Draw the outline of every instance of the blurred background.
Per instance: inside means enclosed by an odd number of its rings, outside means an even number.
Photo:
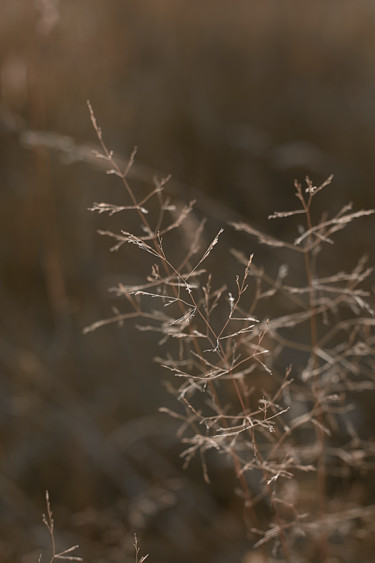
[[[103,174],[90,156],[96,141],[85,100],[90,99],[109,146],[126,159],[137,144],[138,150],[133,182],[150,184],[154,175],[172,174],[171,194],[182,200],[197,199],[197,210],[208,217],[211,228],[240,217],[269,232],[287,236],[279,223],[267,223],[269,212],[295,207],[293,180],[308,175],[317,183],[332,173],[336,176],[323,201],[334,212],[350,200],[356,209],[375,206],[375,3],[371,0],[260,1],[238,0],[234,2],[169,0],[2,0],[0,7],[0,207],[1,235],[0,402],[1,434],[0,491],[0,561],[35,562],[49,541],[41,523],[45,489],[49,489],[61,544],[79,543],[87,562],[132,561],[132,532],[136,530],[151,561],[169,563],[254,561],[247,556],[239,502],[233,499],[231,476],[217,466],[212,488],[204,485],[198,463],[184,473],[172,423],[157,411],[171,401],[162,384],[164,376],[151,360],[158,351],[156,341],[137,334],[132,326],[111,326],[83,337],[83,327],[110,314],[113,301],[106,288],[125,276],[135,275],[138,267],[125,252],[110,254],[108,242],[97,235],[97,229],[109,227],[108,217],[96,216],[87,210],[95,200],[123,204],[123,192],[114,179]],[[373,257],[374,224],[368,221],[345,238],[345,258],[352,266],[364,250]],[[226,265],[220,264],[224,278]]]

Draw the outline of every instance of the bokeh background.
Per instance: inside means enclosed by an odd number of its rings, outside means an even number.
[[[41,523],[45,489],[49,489],[61,544],[79,543],[86,560],[94,562],[132,561],[132,532],[136,530],[153,562],[170,563],[249,561],[239,505],[232,493],[231,475],[218,466],[211,488],[204,485],[198,464],[183,472],[173,424],[157,411],[171,401],[162,384],[163,376],[152,362],[158,345],[130,327],[109,327],[83,337],[84,326],[109,315],[113,301],[106,288],[123,277],[137,276],[138,266],[124,253],[110,254],[108,242],[97,236],[96,229],[109,227],[108,218],[95,216],[87,210],[94,201],[123,202],[123,190],[92,161],[91,148],[96,142],[85,100],[90,99],[109,146],[125,158],[138,146],[134,183],[149,183],[154,175],[172,174],[171,194],[182,200],[197,199],[197,210],[207,216],[212,229],[239,216],[265,230],[288,236],[279,224],[267,222],[268,212],[294,207],[293,180],[308,175],[317,183],[332,173],[336,176],[324,203],[334,211],[351,199],[356,209],[375,206],[375,3],[371,0],[260,1],[110,0],[2,0],[0,7],[0,221],[1,227],[0,408],[1,432],[0,491],[0,561],[35,562],[49,541]],[[369,220],[343,240],[345,258],[352,266],[363,251],[373,257],[374,223]],[[220,265],[224,279],[228,273],[223,259]]]

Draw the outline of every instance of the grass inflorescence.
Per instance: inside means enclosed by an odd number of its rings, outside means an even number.
[[[231,253],[237,262],[237,271],[231,280],[217,280],[210,272],[210,264],[220,261],[224,235],[222,227],[208,241],[205,236],[205,221],[194,216],[194,201],[182,207],[171,202],[167,194],[168,178],[157,180],[147,193],[136,194],[127,178],[135,157],[135,150],[124,170],[105,143],[90,104],[91,119],[101,146],[98,156],[105,162],[108,173],[116,175],[124,187],[127,200],[119,205],[111,203],[95,203],[90,210],[103,214],[129,213],[134,215],[119,232],[105,230],[100,233],[111,238],[113,252],[125,245],[135,246],[148,273],[143,280],[132,284],[119,283],[110,290],[123,301],[110,317],[96,322],[85,329],[86,333],[108,324],[134,321],[139,330],[157,333],[164,354],[156,359],[173,376],[167,386],[175,398],[176,409],[160,408],[180,422],[179,437],[183,445],[182,456],[186,468],[194,456],[200,457],[205,481],[209,484],[211,479],[207,458],[218,454],[231,466],[237,483],[234,493],[242,498],[245,529],[251,550],[258,550],[262,560],[307,561],[328,561],[339,555],[341,539],[372,531],[373,506],[346,501],[345,496],[336,494],[337,484],[366,472],[373,465],[374,445],[362,439],[354,420],[355,396],[374,389],[374,315],[367,281],[373,270],[362,257],[350,271],[329,271],[329,252],[336,251],[335,236],[353,222],[373,214],[374,210],[353,211],[348,204],[332,215],[319,213],[319,193],[332,189],[332,177],[317,187],[308,177],[305,184],[294,182],[297,209],[271,213],[270,220],[299,221],[294,239],[285,241],[262,232],[245,222],[231,222],[228,226],[274,251],[273,265],[279,263],[276,275],[267,272],[254,253],[232,248]]]

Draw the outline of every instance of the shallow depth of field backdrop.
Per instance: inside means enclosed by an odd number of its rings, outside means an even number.
[[[293,180],[308,175],[317,183],[333,173],[336,177],[323,202],[335,211],[350,200],[356,209],[375,206],[375,4],[371,1],[237,1],[232,2],[165,0],[2,0],[0,7],[0,211],[1,233],[0,401],[1,437],[0,480],[0,561],[35,562],[48,541],[41,522],[45,489],[49,490],[62,544],[80,543],[80,553],[88,562],[132,561],[131,533],[136,530],[151,561],[169,563],[245,561],[246,551],[240,508],[233,494],[233,478],[217,466],[211,488],[204,485],[198,462],[184,473],[172,422],[157,410],[171,401],[161,382],[168,376],[151,363],[158,350],[156,339],[137,333],[130,324],[121,329],[111,326],[83,337],[83,327],[108,315],[114,303],[106,288],[138,271],[125,252],[110,255],[108,242],[95,233],[109,224],[109,219],[86,211],[95,200],[121,203],[122,191],[115,180],[89,163],[87,145],[96,143],[85,102],[90,99],[109,146],[126,158],[137,144],[137,161],[142,181],[172,173],[171,194],[180,199],[197,199],[197,211],[206,215],[213,230],[238,216],[282,237],[283,224],[266,222],[269,212],[294,207]],[[343,265],[351,265],[366,251],[373,263],[374,222],[369,221],[342,236]],[[235,274],[226,265],[223,253],[218,271],[224,278]],[[368,405],[363,404],[363,424],[375,423]],[[375,487],[365,492],[373,498]]]

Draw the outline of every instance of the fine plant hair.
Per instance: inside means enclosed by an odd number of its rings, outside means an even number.
[[[194,201],[181,208],[169,201],[165,188],[169,178],[157,180],[148,193],[137,195],[128,181],[128,174],[135,157],[135,151],[123,171],[105,143],[90,103],[91,120],[102,149],[97,155],[107,164],[107,173],[116,175],[124,187],[127,199],[123,204],[95,203],[90,210],[103,214],[131,213],[128,224],[135,224],[134,228],[125,227],[118,232],[99,231],[113,240],[112,251],[117,251],[124,245],[134,245],[150,270],[143,281],[130,285],[120,283],[110,290],[123,301],[124,310],[116,309],[111,317],[96,322],[85,329],[86,333],[108,324],[136,320],[138,329],[159,334],[164,356],[156,360],[173,375],[167,387],[176,399],[176,409],[160,408],[181,423],[178,434],[184,447],[182,457],[186,468],[194,456],[200,457],[205,482],[210,483],[208,458],[220,454],[232,467],[243,503],[244,520],[251,548],[258,550],[262,561],[278,558],[284,561],[328,561],[333,548],[332,535],[345,537],[360,527],[370,529],[375,507],[340,503],[329,488],[330,480],[365,473],[373,462],[374,444],[361,439],[353,419],[353,398],[361,391],[367,392],[374,389],[374,315],[365,285],[372,271],[362,257],[351,271],[327,272],[321,265],[321,256],[333,246],[335,234],[356,220],[372,214],[374,210],[354,212],[349,204],[332,216],[324,214],[316,219],[315,202],[320,193],[331,188],[332,177],[317,187],[307,177],[305,187],[296,181],[294,188],[298,203],[297,210],[272,213],[271,220],[299,220],[297,236],[289,242],[272,237],[243,222],[230,223],[231,227],[275,252],[274,264],[281,257],[286,260],[274,275],[267,272],[252,253],[232,249],[239,273],[230,280],[216,280],[208,271],[219,251],[223,228],[205,244],[204,232],[205,222],[194,217]],[[304,498],[304,489],[314,490],[313,498]]]

